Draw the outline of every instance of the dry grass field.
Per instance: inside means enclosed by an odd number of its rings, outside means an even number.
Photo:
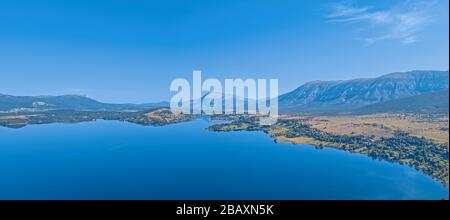
[[[398,130],[405,131],[414,136],[430,139],[437,143],[449,143],[449,116],[437,117],[428,117],[416,115],[392,114],[374,114],[372,115],[350,116],[319,116],[302,118],[303,121],[313,127],[329,133],[345,135],[354,135],[375,136],[375,138],[386,137],[390,137]]]

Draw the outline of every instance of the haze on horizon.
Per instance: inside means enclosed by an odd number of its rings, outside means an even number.
[[[367,0],[356,1],[305,1],[289,0],[281,2],[273,0],[189,1],[176,0],[162,1],[107,1],[99,0],[59,1],[5,0],[0,2],[0,93],[15,95],[40,95],[81,94],[106,102],[120,103],[127,102],[143,103],[169,100],[172,94],[169,90],[170,82],[177,77],[191,79],[193,70],[202,70],[203,78],[279,78],[280,94],[287,92],[306,82],[316,80],[332,80],[374,77],[393,72],[416,70],[448,70],[449,51],[448,0],[422,0],[386,1]]]

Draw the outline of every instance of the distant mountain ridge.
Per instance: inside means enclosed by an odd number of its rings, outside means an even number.
[[[423,111],[430,110],[442,112],[448,107],[448,100],[445,104],[445,93],[438,93],[446,90],[448,95],[449,71],[412,71],[401,73],[392,73],[375,78],[334,81],[315,81],[307,83],[288,93],[279,96],[279,109],[281,113],[298,113],[302,112],[317,113],[368,112],[395,111],[407,111],[412,110]],[[75,95],[51,96],[16,96],[0,94],[0,112],[21,111],[70,110],[101,111],[118,111],[131,109],[138,110],[159,107],[168,107],[170,103],[166,102],[143,104],[112,104],[100,102],[85,96]],[[244,105],[248,103],[247,99],[243,98]],[[202,95],[201,100],[206,96]],[[427,94],[429,96],[420,96]],[[408,97],[412,99],[403,99]],[[224,104],[224,98],[221,103]],[[188,104],[192,105],[192,101]]]
[[[351,112],[351,113],[362,114],[368,114],[389,112],[394,113],[414,113],[437,114],[449,114],[449,89],[446,90],[429,93],[403,98],[388,101],[374,104],[362,107]]]
[[[144,109],[148,108],[157,107],[168,106],[168,103],[163,102],[159,103],[139,104],[113,104],[100,102],[96,100],[89,98],[85,96],[77,95],[46,96],[16,96],[0,94],[0,111],[17,111],[26,110],[30,111],[53,110],[84,110],[88,111],[111,110],[138,109]]]
[[[334,81],[315,81],[307,83],[288,93],[284,94],[279,97],[279,106],[281,112],[331,112],[346,111],[360,108],[364,106],[402,98],[414,96],[422,94],[440,91],[448,89],[449,77],[448,71],[411,71],[409,72],[401,72],[388,74],[375,78]]]

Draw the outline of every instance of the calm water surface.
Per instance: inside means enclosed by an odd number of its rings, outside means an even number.
[[[160,127],[147,127],[118,121],[102,121],[74,124],[54,124],[29,126],[19,129],[0,128],[0,199],[435,199],[448,198],[448,189],[438,182],[416,170],[407,166],[374,160],[369,157],[332,149],[317,150],[310,145],[295,145],[283,143],[274,143],[269,136],[261,132],[237,132],[223,133],[209,132],[205,130],[210,122],[200,119],[195,121]]]

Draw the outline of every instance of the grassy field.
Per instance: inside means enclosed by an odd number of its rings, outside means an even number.
[[[449,120],[448,116],[434,117],[427,117],[418,115],[390,114],[374,114],[372,115],[350,116],[323,116],[309,117],[303,120],[312,127],[324,131],[328,133],[344,135],[358,135],[369,136],[373,135],[375,138],[386,137],[392,137],[395,131],[405,131],[412,135],[420,138],[424,137],[433,141],[441,144],[449,142]]]

